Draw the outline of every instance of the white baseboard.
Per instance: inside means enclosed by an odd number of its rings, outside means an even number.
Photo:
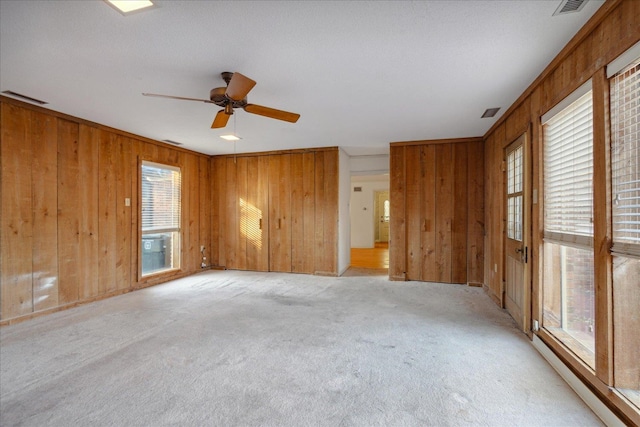
[[[610,427],[625,426],[623,422],[576,376],[553,352],[543,341],[539,339],[537,335],[534,335],[532,343],[534,347],[549,363],[559,374],[576,393],[605,424]]]

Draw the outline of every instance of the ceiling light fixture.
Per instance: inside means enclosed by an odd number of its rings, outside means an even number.
[[[241,138],[233,134],[225,134],[227,135],[222,135],[219,137],[228,141],[237,141],[243,138]]]
[[[500,109],[500,107],[496,107],[498,108],[490,108],[486,109],[484,113],[482,114],[481,118],[490,118],[495,116],[496,114]]]
[[[104,0],[107,4],[111,6],[124,15],[127,15],[134,12],[149,8],[149,7],[154,6],[153,2],[149,0]]]

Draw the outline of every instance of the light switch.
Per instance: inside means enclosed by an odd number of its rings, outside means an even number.
[[[125,198],[125,206],[129,207],[131,205],[131,201],[130,198]]]

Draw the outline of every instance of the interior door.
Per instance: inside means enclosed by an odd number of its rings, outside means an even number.
[[[376,232],[378,242],[389,242],[389,213],[390,209],[389,204],[389,191],[376,191],[376,208],[377,220],[376,218],[377,234]]]
[[[525,278],[526,264],[528,260],[528,250],[525,239],[528,210],[525,205],[526,149],[526,135],[525,133],[506,148],[505,153],[506,172],[505,189],[506,224],[505,231],[505,278],[504,301],[505,307],[521,329],[525,330],[526,321],[525,317],[529,312],[527,305],[529,297]]]

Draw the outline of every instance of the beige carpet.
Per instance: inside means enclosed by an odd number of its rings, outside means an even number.
[[[212,271],[0,329],[0,426],[463,426],[583,426],[602,424],[532,347],[505,312],[496,307],[478,287],[410,282],[390,282],[383,276],[329,278],[290,274]]]

